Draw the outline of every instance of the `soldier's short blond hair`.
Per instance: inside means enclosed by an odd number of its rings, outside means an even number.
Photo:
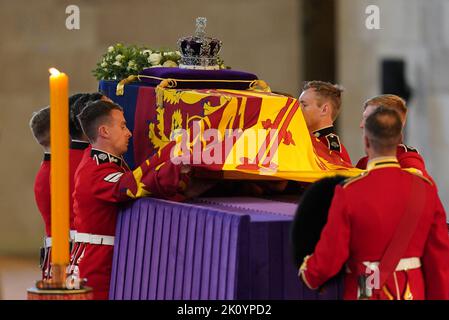
[[[344,90],[340,85],[334,84],[328,82],[320,81],[309,81],[304,83],[303,87],[303,91],[310,89],[314,90],[320,98],[329,99],[331,103],[332,107],[332,120],[335,121],[339,114],[341,109],[341,94]]]
[[[393,109],[401,115],[401,117],[405,118],[407,111],[406,103],[404,99],[396,95],[390,94],[383,94],[371,98],[365,101],[363,108],[365,109],[370,105],[377,106],[375,107],[383,106],[387,108]]]

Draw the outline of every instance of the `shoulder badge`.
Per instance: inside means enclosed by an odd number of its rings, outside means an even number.
[[[98,165],[106,163],[114,163],[118,165],[118,166],[122,166],[122,160],[119,158],[115,156],[105,152],[96,149],[92,149],[91,152],[91,157],[95,160]]]
[[[341,152],[341,146],[338,135],[334,134],[335,133],[331,133],[325,136],[325,137],[328,143],[328,148],[333,151],[336,151]]]

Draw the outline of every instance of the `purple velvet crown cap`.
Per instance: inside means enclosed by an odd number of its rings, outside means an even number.
[[[157,86],[162,80],[159,79],[170,79],[181,80],[177,82],[176,88],[183,89],[224,89],[245,90],[249,89],[251,82],[258,79],[257,75],[242,71],[224,69],[220,70],[196,70],[165,67],[154,67],[145,69],[139,74],[144,76],[140,78],[141,81],[152,86]],[[182,80],[199,80],[194,82],[183,82]],[[145,76],[154,77],[156,78],[146,78]],[[220,80],[227,80],[225,81],[218,81]],[[232,80],[232,82],[227,81]]]

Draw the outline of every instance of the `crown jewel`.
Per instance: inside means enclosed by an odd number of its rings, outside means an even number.
[[[194,36],[184,37],[178,40],[179,51],[181,52],[180,68],[191,69],[207,69],[214,70],[219,69],[218,54],[220,51],[222,43],[220,40],[214,38],[206,37],[205,27],[206,29],[207,19],[204,17],[198,17],[196,20],[196,30]]]

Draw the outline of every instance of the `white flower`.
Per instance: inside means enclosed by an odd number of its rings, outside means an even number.
[[[101,63],[101,67],[107,67],[107,63],[108,62],[104,61]]]
[[[142,53],[148,55],[149,57],[152,53],[152,51],[150,50],[143,50]]]
[[[162,57],[161,54],[157,53],[153,53],[149,56],[148,61],[152,66],[159,65]]]
[[[117,56],[116,54],[115,60],[118,61],[122,60],[124,56],[120,54],[118,54]]]
[[[136,65],[137,64],[133,61],[129,61],[127,68],[128,70],[135,69]]]
[[[113,65],[120,66],[122,66],[121,62],[117,61],[113,63]]]
[[[175,64],[177,63],[171,60],[168,60],[164,62],[162,66],[165,67],[176,67],[179,65]]]
[[[109,46],[108,48],[108,52],[111,53],[113,50],[114,52],[114,47],[113,46]]]
[[[179,51],[174,52],[179,56],[181,55],[181,52]]]

